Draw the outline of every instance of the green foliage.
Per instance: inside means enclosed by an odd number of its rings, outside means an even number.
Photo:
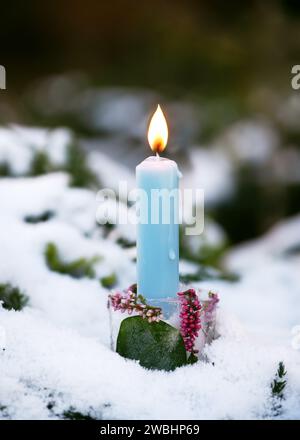
[[[48,173],[54,170],[54,168],[52,165],[47,153],[44,151],[39,151],[37,152],[36,152],[32,160],[29,172],[29,175],[34,176],[36,176]]]
[[[96,176],[90,169],[87,163],[86,156],[82,149],[75,143],[72,143],[68,148],[66,161],[64,169],[70,174],[71,178],[71,186],[78,187],[92,187],[100,185]]]
[[[103,277],[102,277],[100,281],[103,287],[107,288],[111,288],[115,286],[117,283],[117,277],[115,273],[113,273],[107,276]]]
[[[139,316],[135,316],[124,319],[121,324],[118,336],[116,351],[123,357],[130,359],[138,360],[141,366],[149,369],[153,369],[171,371],[178,367],[185,365],[187,361],[186,356],[186,352],[183,340],[179,331],[175,328],[163,321],[149,323],[147,320]]]
[[[61,260],[58,250],[55,244],[50,242],[46,245],[45,254],[46,262],[49,268],[53,271],[63,274],[67,274],[75,278],[84,278],[82,277],[94,278],[96,274],[93,266],[99,261],[100,257],[96,256],[90,259],[82,258],[67,263]]]
[[[284,398],[284,391],[287,381],[285,380],[284,379],[287,373],[284,366],[283,362],[280,362],[278,366],[277,372],[275,378],[271,384],[272,396],[280,399]]]
[[[62,417],[67,420],[98,420],[89,414],[84,414],[78,411],[77,411],[72,407],[71,406],[68,410],[64,411]]]
[[[99,182],[97,177],[91,170],[88,165],[85,153],[75,141],[67,147],[67,153],[65,163],[59,166],[52,163],[47,151],[38,151],[34,153],[28,172],[24,174],[27,176],[38,176],[52,172],[59,171],[67,172],[70,176],[70,185],[74,187],[99,187]],[[0,177],[12,176],[12,172],[8,163],[2,162],[0,165]]]
[[[41,222],[45,222],[49,220],[54,217],[55,213],[52,211],[48,210],[41,213],[42,214],[34,215],[27,215],[24,219],[25,222],[32,224],[40,223]]]
[[[215,246],[210,245],[204,242],[200,245],[199,243],[199,249],[195,251],[191,245],[190,241],[187,240],[182,227],[180,229],[180,252],[181,258],[200,264],[207,265],[218,268],[220,267],[220,261],[222,257],[228,248],[228,244],[226,243]]]
[[[121,247],[125,249],[126,249],[134,247],[136,243],[128,240],[124,238],[120,238],[117,240],[117,244]]]
[[[271,404],[271,415],[273,416],[277,416],[281,414],[282,412],[282,401],[284,398],[284,392],[287,381],[286,382],[285,377],[287,373],[284,366],[283,362],[280,362],[274,379],[271,384],[271,391],[272,395]]]
[[[112,230],[114,230],[116,225],[112,223],[106,222],[108,223],[106,223],[102,225],[101,226],[98,222],[97,225],[101,227],[104,233],[104,236],[105,238],[109,235]]]
[[[187,364],[192,365],[198,362],[199,359],[198,358],[194,353],[191,353],[189,357],[188,356]]]
[[[5,162],[1,162],[3,163],[0,163],[0,177],[10,177],[12,174],[12,172],[9,164]]]
[[[273,181],[269,183],[261,178],[264,171],[267,173],[269,169],[263,169],[258,167],[253,164],[245,164],[239,166],[236,171],[236,183],[234,192],[231,198],[222,201],[213,208],[212,214],[217,223],[221,224],[230,240],[232,244],[248,240],[263,234],[284,215],[286,215],[286,196],[284,188],[279,182]],[[297,212],[298,210],[299,196],[297,202]],[[277,202],[281,199],[281,203]]]
[[[202,104],[205,109],[205,114],[202,115],[202,126],[198,137],[201,144],[207,144],[211,142],[229,126],[237,120],[241,115],[245,113],[245,108],[244,110],[243,105],[238,96],[230,96],[220,96],[216,99],[208,99]]]
[[[224,254],[227,249],[226,245],[215,246],[203,245],[200,251],[199,250],[198,260],[200,263],[216,267],[219,267],[220,263],[219,263],[221,258]]]
[[[5,309],[10,310],[14,310],[18,311],[23,309],[28,303],[29,299],[26,295],[21,292],[19,288],[13,286],[7,283],[8,284],[0,284],[0,300],[2,303],[2,305]]]
[[[53,393],[50,393],[49,396],[52,400],[49,400],[46,406],[46,407],[52,415],[59,418],[59,419],[70,420],[98,420],[91,414],[95,414],[95,412],[92,407],[85,413],[78,411],[75,407],[71,406],[66,410],[62,412],[62,413],[57,410],[57,404],[54,397]]]
[[[208,280],[224,280],[232,282],[238,281],[239,277],[235,274],[231,273],[222,272],[212,268],[208,268],[203,266],[199,266],[199,268],[196,273],[180,274],[180,281],[184,284],[188,284],[194,282]]]

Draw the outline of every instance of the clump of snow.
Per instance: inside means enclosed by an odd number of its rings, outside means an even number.
[[[277,148],[279,144],[278,136],[274,130],[275,129],[266,123],[261,121],[250,121],[240,121],[229,128],[219,141],[220,145],[224,148],[224,147],[232,154],[234,159],[237,159],[242,162],[263,163],[270,158],[270,157]]]
[[[6,333],[4,327],[0,326],[0,352],[5,350],[6,346]]]
[[[68,188],[68,175],[61,173],[55,173],[35,178],[21,178],[15,179],[7,178],[1,179],[0,186],[0,195],[2,206],[4,216],[12,216],[13,218],[22,220],[27,215],[36,215],[48,210],[58,210],[58,202],[61,198],[61,194]]]
[[[234,187],[233,170],[232,164],[223,151],[212,148],[199,148],[190,149],[189,160],[191,167],[189,171],[183,174],[182,183],[182,187],[195,190],[200,189],[204,190],[205,203],[212,204],[219,200],[230,196]],[[197,205],[197,200],[193,203]]]
[[[15,175],[24,174],[29,168],[32,159],[32,155],[30,150],[23,145],[18,143],[16,138],[16,134],[12,130],[5,128],[0,128],[0,162],[3,163],[8,164],[12,170]]]
[[[276,225],[263,237],[246,244],[238,246],[233,250],[231,252],[227,258],[228,265],[235,270],[247,270],[249,267],[256,266],[269,259],[274,262],[285,263],[292,263],[291,259],[287,260],[288,253],[297,247],[300,249],[300,215],[297,215]],[[293,257],[297,259],[297,254]]]
[[[25,127],[17,125],[13,125],[7,128],[0,128],[0,163],[8,164],[14,175],[20,175],[25,174],[29,171],[34,155],[38,152],[42,152],[46,153],[51,161],[54,165],[61,165],[65,162],[66,158],[67,147],[71,141],[72,137],[70,131],[62,128],[53,130]]]
[[[94,172],[99,178],[104,188],[112,189],[116,191],[121,199],[127,200],[127,191],[130,191],[135,188],[135,180],[134,173],[125,166],[121,164],[110,158],[106,155],[97,151],[92,151],[88,156],[89,165]],[[119,182],[124,183],[120,186]]]
[[[145,132],[146,122],[144,117],[147,113],[146,109],[154,102],[154,96],[151,92],[128,90],[117,88],[113,89],[88,89],[81,95],[82,104],[86,106],[87,111],[86,114],[87,118],[86,122],[93,128],[113,132],[119,131],[123,133],[140,136]]]

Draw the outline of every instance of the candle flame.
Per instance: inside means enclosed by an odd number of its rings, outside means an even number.
[[[160,106],[158,105],[156,110],[151,119],[148,130],[148,141],[151,148],[155,153],[162,153],[166,146],[168,139],[168,129],[166,120]]]

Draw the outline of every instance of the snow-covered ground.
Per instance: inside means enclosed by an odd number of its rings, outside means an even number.
[[[218,329],[221,336],[205,349],[208,360],[170,372],[149,371],[111,351],[107,302],[108,290],[101,286],[98,279],[115,273],[120,288],[135,282],[135,266],[131,250],[118,246],[114,230],[106,238],[96,221],[97,204],[95,191],[68,187],[68,174],[58,172],[38,177],[13,177],[0,179],[0,204],[1,208],[0,229],[0,284],[9,283],[20,288],[29,298],[29,304],[21,311],[0,309],[0,346],[5,349],[0,352],[0,417],[18,419],[62,418],[63,413],[71,409],[96,418],[155,419],[228,419],[273,418],[270,384],[274,377],[280,360],[284,362],[287,372],[287,385],[278,418],[300,418],[300,344],[296,326],[300,324],[300,287],[299,254],[292,251],[300,242],[300,217],[296,217],[280,224],[259,240],[229,251],[224,262],[228,269],[241,274],[238,282],[211,280],[196,283],[200,288],[217,290],[221,299],[218,315]],[[36,133],[15,128],[0,130],[0,158],[7,160],[18,175],[22,174],[36,144],[43,148],[52,144],[56,152],[53,159],[61,163],[68,136],[66,131]],[[75,278],[49,270],[45,260],[45,248],[48,242],[55,243],[63,260],[70,261],[83,257],[100,256],[95,266],[96,278]],[[25,217],[41,215],[46,212],[54,213],[49,220],[33,224],[25,221]],[[114,163],[109,174],[110,161],[106,159],[104,180],[118,175]]]

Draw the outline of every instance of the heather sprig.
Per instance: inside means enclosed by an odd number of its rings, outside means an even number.
[[[186,350],[187,351],[193,354],[197,353],[194,347],[195,341],[199,334],[199,330],[201,329],[201,318],[200,320],[201,307],[200,302],[196,293],[194,289],[189,289],[183,292],[179,292],[178,294],[180,301],[180,328],[181,334],[183,338]]]
[[[147,319],[149,323],[154,322],[159,322],[163,317],[161,308],[151,306],[147,304],[145,299],[142,295],[138,295],[136,289],[136,285],[132,285],[127,289],[123,291],[117,291],[109,295],[109,300],[112,307],[114,311],[120,311],[123,313],[127,312],[130,316],[134,312],[136,313],[144,319]]]

